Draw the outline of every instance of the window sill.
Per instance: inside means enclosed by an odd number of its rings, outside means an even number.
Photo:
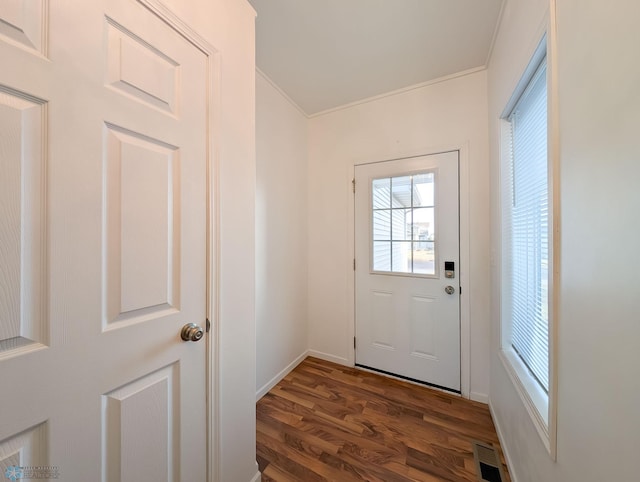
[[[499,356],[531,419],[543,443],[551,456],[551,449],[549,433],[549,396],[540,386],[513,349],[512,348],[500,350]]]

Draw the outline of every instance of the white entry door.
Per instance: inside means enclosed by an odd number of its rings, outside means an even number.
[[[0,4],[0,326],[0,470],[9,478],[56,478],[66,481],[204,481],[206,477],[206,371],[207,335],[198,342],[181,340],[181,328],[190,322],[206,327],[207,171],[207,57],[143,5],[134,0],[3,0]]]
[[[460,387],[459,230],[458,151],[441,154],[355,166],[356,332],[356,365],[365,367],[458,392]]]

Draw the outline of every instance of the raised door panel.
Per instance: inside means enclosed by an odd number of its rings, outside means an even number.
[[[394,293],[385,291],[372,290],[370,294],[370,310],[372,333],[372,346],[375,348],[380,348],[388,350],[393,350],[395,345],[395,333],[391,321],[394,317]]]
[[[171,482],[179,479],[179,461],[180,447],[178,366],[171,365],[141,378],[117,389],[103,396],[103,432],[105,436],[105,449],[103,463],[103,482]]]
[[[124,321],[141,321],[180,310],[180,162],[178,148],[140,134],[112,125],[107,125],[105,135],[106,146],[104,164],[105,178],[104,233],[106,286],[105,313],[105,327]]]
[[[38,478],[48,480],[56,478],[60,475],[58,466],[48,466],[48,428],[46,423],[42,423],[0,441],[0,476],[4,476],[8,480],[17,480]]]
[[[106,76],[107,86],[131,98],[168,113],[177,114],[180,67],[178,62],[165,53],[157,46],[151,44],[111,19],[107,18],[107,30],[108,40]]]
[[[39,54],[45,56],[47,55],[48,14],[48,0],[3,0],[0,3],[0,39],[25,49]]]
[[[3,180],[0,192],[0,267],[0,357],[9,354],[15,349],[28,345],[47,344],[47,331],[44,301],[46,285],[46,259],[44,249],[45,227],[45,133],[46,106],[45,102],[22,93],[0,86],[0,170]]]
[[[409,301],[410,323],[410,355],[416,357],[423,357],[436,360],[434,341],[436,332],[435,327],[438,321],[436,315],[437,310],[436,299],[432,297],[412,295]]]

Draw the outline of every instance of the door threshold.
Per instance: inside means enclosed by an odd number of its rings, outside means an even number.
[[[387,376],[416,384],[425,386],[447,392],[456,394],[461,396],[461,391],[435,384],[423,381],[413,378],[402,375],[397,374],[383,370],[355,363],[355,367],[368,371],[386,375]]]

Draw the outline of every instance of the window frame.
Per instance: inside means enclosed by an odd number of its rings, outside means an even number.
[[[499,205],[500,217],[500,343],[499,358],[527,411],[543,443],[553,460],[556,459],[556,418],[557,370],[555,364],[557,301],[558,258],[559,248],[557,243],[559,228],[558,201],[557,188],[558,184],[557,153],[557,115],[556,88],[553,47],[555,40],[553,36],[548,40],[545,33],[534,52],[499,120],[500,138],[500,200]],[[511,335],[511,322],[504,294],[506,277],[504,256],[508,253],[504,233],[505,196],[510,197],[505,185],[508,181],[511,158],[510,146],[511,140],[511,124],[508,118],[535,75],[544,60],[547,64],[547,145],[548,235],[549,262],[548,309],[549,340],[548,351],[549,373],[549,389],[547,394],[512,346]]]

